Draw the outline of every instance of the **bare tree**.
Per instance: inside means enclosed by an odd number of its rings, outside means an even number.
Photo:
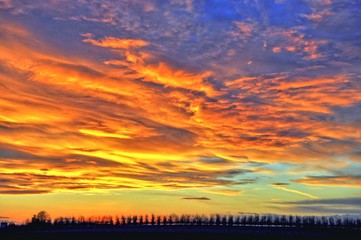
[[[31,222],[31,223],[36,224],[51,224],[51,219],[49,214],[45,211],[41,211],[37,213],[38,214],[33,215]]]
[[[158,220],[156,220],[158,227],[161,223],[161,216],[158,215],[156,219]]]
[[[133,215],[132,219],[132,223],[133,225],[137,225],[138,223],[138,216],[137,215]]]
[[[153,213],[151,216],[151,225],[155,225],[155,216]]]
[[[59,228],[69,228],[81,226],[84,227],[109,226],[130,225],[165,225],[206,225],[211,226],[215,225],[220,226],[252,226],[257,225],[273,227],[276,226],[285,226],[295,228],[309,227],[312,228],[346,228],[350,229],[355,228],[361,228],[361,219],[356,219],[339,216],[322,217],[308,216],[302,216],[270,215],[271,214],[264,215],[252,214],[232,216],[234,215],[227,215],[213,214],[209,216],[196,214],[195,215],[183,214],[179,217],[175,214],[165,215],[153,215],[152,213],[150,223],[147,215],[143,216],[144,215],[128,215],[126,218],[123,214],[120,219],[117,215],[114,223],[113,216],[93,216],[86,218],[82,216],[77,218],[73,217],[58,217],[54,219],[53,226]],[[27,221],[26,224],[30,227],[51,227],[52,225],[50,215],[45,211],[41,211],[38,213],[33,215],[32,219]]]

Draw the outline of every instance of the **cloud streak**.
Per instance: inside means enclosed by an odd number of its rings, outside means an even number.
[[[312,199],[318,199],[319,197],[313,195],[297,190],[287,188],[282,186],[283,185],[276,184],[272,184],[271,186],[277,189],[288,192],[294,193],[300,195],[305,196]]]
[[[181,199],[184,200],[196,200],[205,201],[212,200],[210,198],[204,197],[185,197]]]
[[[356,176],[350,175],[348,176],[308,176],[304,177],[306,178],[293,180],[294,182],[301,183],[309,185],[324,186],[333,186],[354,187],[360,187],[361,185],[361,176]]]
[[[350,198],[339,198],[321,199],[317,199],[309,200],[280,202],[279,204],[282,204],[291,209],[295,211],[310,213],[315,212],[323,214],[360,214],[361,198],[357,197],[352,197]]]
[[[361,198],[356,198],[344,198],[330,199],[326,199],[308,200],[292,202],[284,202],[287,204],[296,204],[311,205],[324,204],[333,205],[335,204],[346,205],[361,206]]]

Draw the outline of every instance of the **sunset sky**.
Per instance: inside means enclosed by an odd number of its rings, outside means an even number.
[[[361,1],[357,0],[164,0],[0,0],[0,218],[20,222],[41,210],[47,210],[52,217],[67,216],[191,213],[209,214],[216,213],[235,214],[244,212],[311,215],[361,214]]]

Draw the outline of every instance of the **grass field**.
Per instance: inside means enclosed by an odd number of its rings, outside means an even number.
[[[66,240],[77,239],[97,239],[101,240],[114,239],[163,239],[176,240],[180,239],[189,240],[196,239],[201,240],[205,239],[209,240],[218,239],[346,239],[361,239],[361,231],[349,229],[318,229],[274,227],[246,227],[212,226],[123,226],[116,228],[93,228],[49,230],[9,230],[0,232],[0,238],[6,240],[16,240],[37,239],[41,240],[45,239],[54,240],[62,239]]]

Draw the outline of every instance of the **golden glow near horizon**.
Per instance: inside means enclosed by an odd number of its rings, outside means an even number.
[[[0,0],[0,218],[7,217],[15,221],[21,221],[44,208],[54,217],[61,215],[81,215],[167,213],[235,213],[239,212],[317,214],[360,213],[359,205],[350,205],[348,199],[360,200],[361,100],[360,42],[355,36],[361,32],[356,26],[357,15],[349,9],[361,10],[360,4],[346,6],[348,19],[340,18],[336,1],[317,1],[307,4],[308,11],[292,8],[292,3],[273,1],[272,7],[261,4],[226,1],[222,6],[215,2],[208,6],[196,1],[173,1],[169,4],[152,1],[103,1],[100,5],[67,0],[56,2],[32,1],[23,5],[11,0]],[[343,39],[337,38],[328,22],[332,22],[342,33]],[[283,16],[276,8],[291,8],[288,16]],[[287,24],[282,17],[295,18]]]

